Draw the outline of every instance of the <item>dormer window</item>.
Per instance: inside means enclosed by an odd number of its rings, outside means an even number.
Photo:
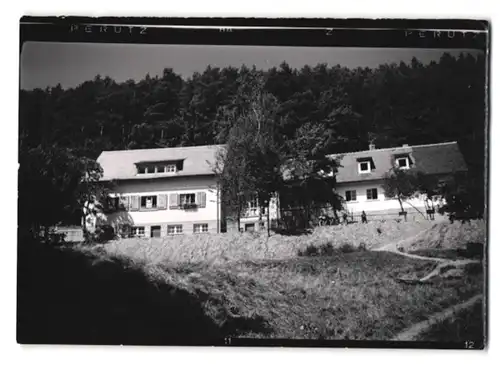
[[[176,164],[168,164],[167,166],[166,164],[165,170],[166,168],[166,172],[175,172],[177,171],[177,167]]]
[[[408,169],[410,168],[409,159],[408,157],[400,157],[396,159],[396,163],[398,168],[401,169]]]
[[[144,174],[164,174],[175,173],[181,170],[183,165],[181,160],[180,162],[175,161],[171,162],[139,163],[137,165],[137,174],[143,175]]]
[[[363,158],[359,158],[357,159],[358,165],[358,173],[360,174],[364,174],[372,172],[375,168],[374,160],[370,157],[365,157]]]
[[[369,161],[359,162],[359,169],[360,173],[368,173],[372,170],[371,169]]]
[[[406,169],[410,169],[412,162],[409,155],[407,154],[399,154],[394,156],[394,163],[396,168],[405,170]]]

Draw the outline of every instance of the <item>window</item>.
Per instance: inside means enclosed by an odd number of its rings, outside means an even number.
[[[176,165],[174,164],[168,164],[166,167],[166,172],[176,172],[177,168],[176,170]]]
[[[345,198],[347,202],[352,201],[356,201],[356,191],[354,190],[349,190],[345,192]]]
[[[363,173],[369,172],[371,171],[370,162],[368,161],[363,161],[359,163],[359,171]]]
[[[258,211],[258,200],[256,195],[252,195],[254,196],[249,197],[248,204],[247,202],[248,208],[247,212],[248,216],[257,216],[259,212]]]
[[[155,173],[155,167],[153,166],[143,165],[138,167],[138,174],[150,174]]]
[[[156,208],[157,206],[157,196],[142,196],[141,199],[141,208],[144,209],[149,209]]]
[[[138,227],[132,227],[131,231],[131,235],[134,236],[144,236],[145,234],[145,228],[142,226]]]
[[[167,228],[167,234],[169,235],[182,234],[183,230],[182,229],[182,225],[168,225]]]
[[[249,208],[257,208],[258,206],[258,200],[256,195],[255,195],[251,197],[249,201]]]
[[[204,223],[206,224],[194,224],[193,227],[193,232],[196,233],[204,233],[208,232],[208,224]]]
[[[107,209],[111,210],[117,210],[121,208],[120,201],[119,197],[108,197],[107,204]]]
[[[256,231],[255,230],[255,224],[253,223],[249,224],[245,224],[245,231],[250,232]]]
[[[151,237],[153,238],[157,237],[161,237],[161,226],[152,226],[151,229]]]
[[[171,173],[175,172],[181,169],[177,169],[177,164],[173,163],[150,163],[148,164],[142,164],[137,166],[137,167],[138,174],[149,174],[162,173],[160,174],[167,173]]]
[[[378,192],[376,188],[372,188],[367,190],[367,200],[377,200],[378,198]]]
[[[409,169],[409,159],[406,157],[400,157],[402,158],[397,158],[396,163],[397,161],[397,166],[401,169]]]
[[[188,193],[190,194],[180,194],[180,202],[181,206],[188,205],[194,205],[196,202],[196,194],[192,193]]]

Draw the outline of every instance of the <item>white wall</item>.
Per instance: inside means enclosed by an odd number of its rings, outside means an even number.
[[[220,220],[220,203],[217,202],[217,190],[215,177],[195,177],[185,177],[148,180],[140,180],[122,181],[117,184],[111,196],[133,196],[137,195],[142,196],[177,193],[181,194],[202,192],[206,192],[206,207],[192,210],[176,209],[170,209],[170,201],[167,208],[163,209],[139,211],[124,211],[108,214],[105,221],[110,224],[128,221],[133,225],[139,226],[144,225],[167,223],[197,222],[201,223]]]
[[[368,212],[373,211],[396,210],[401,210],[400,205],[397,199],[390,199],[386,198],[383,190],[381,181],[373,181],[369,182],[365,182],[345,183],[337,185],[337,193],[341,195],[345,199],[345,192],[348,190],[356,190],[356,202],[347,202],[348,209],[354,213],[363,211]],[[409,203],[403,201],[403,206],[406,210],[412,208],[412,205],[420,209],[425,208],[425,201],[421,198],[416,198],[408,201]],[[367,200],[367,190],[372,188],[377,188],[378,194],[377,200]]]

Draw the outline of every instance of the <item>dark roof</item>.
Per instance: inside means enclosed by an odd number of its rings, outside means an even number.
[[[180,176],[214,175],[213,168],[216,160],[217,152],[224,145],[212,145],[208,146],[181,147],[171,148],[142,149],[130,150],[103,151],[97,160],[100,164],[103,170],[103,176],[101,180],[106,181],[113,180],[150,179]],[[141,163],[168,161],[178,161],[183,160],[183,169],[175,173],[168,174],[160,173],[156,174],[138,175],[137,172],[136,164]]]
[[[384,175],[394,167],[394,159],[399,156],[409,156],[411,164],[411,170],[417,171],[428,174],[447,174],[455,172],[466,171],[467,167],[462,154],[459,149],[457,142],[447,142],[434,144],[378,149],[332,155],[331,157],[337,160],[340,166],[336,175],[337,183],[378,180],[383,179]],[[366,159],[364,158],[373,160],[374,169],[369,173],[360,174],[358,171],[358,161]]]

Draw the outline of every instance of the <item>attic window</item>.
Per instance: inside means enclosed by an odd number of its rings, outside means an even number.
[[[376,168],[372,158],[370,157],[365,157],[363,158],[359,158],[357,159],[358,165],[358,172],[361,174],[369,173]]]
[[[177,165],[175,164],[168,164],[167,166],[166,164],[165,170],[166,168],[166,172],[176,172],[177,168]]]
[[[398,168],[403,169],[408,169],[410,168],[409,159],[408,157],[400,157],[396,159],[396,161]]]
[[[359,162],[359,171],[362,172],[370,172],[371,170],[370,164],[369,161]]]
[[[180,162],[165,162],[151,163],[137,164],[137,170],[138,174],[157,174],[174,173],[182,169],[182,161]]]

